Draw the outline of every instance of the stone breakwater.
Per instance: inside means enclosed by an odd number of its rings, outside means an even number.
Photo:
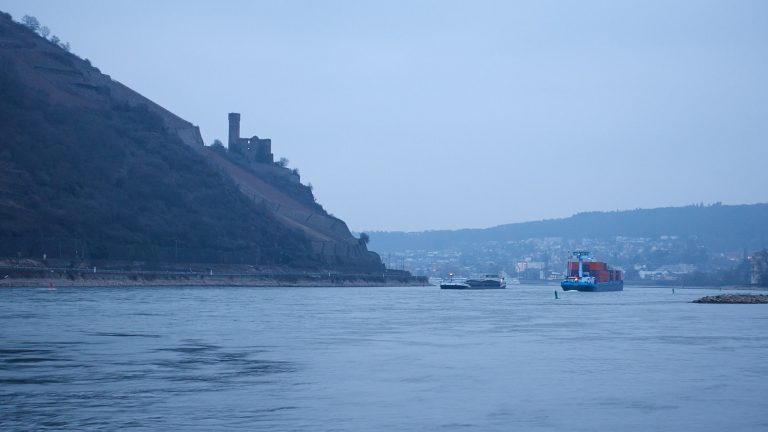
[[[694,303],[723,304],[768,304],[768,295],[738,294],[723,294],[725,295],[710,296],[706,296],[700,299],[692,301]]]

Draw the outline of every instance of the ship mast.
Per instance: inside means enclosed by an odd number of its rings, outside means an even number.
[[[582,250],[572,251],[572,255],[578,259],[578,276],[580,280],[583,276],[583,259],[584,257],[588,257],[591,253],[588,251]]]

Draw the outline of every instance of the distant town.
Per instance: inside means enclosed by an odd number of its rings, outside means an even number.
[[[581,213],[568,218],[511,224],[485,229],[477,229],[413,232],[370,232],[371,247],[380,253],[387,268],[406,270],[416,275],[440,278],[449,274],[468,275],[483,273],[501,273],[525,281],[558,281],[562,279],[571,250],[587,249],[594,258],[624,272],[624,279],[630,283],[670,285],[768,285],[768,257],[765,222],[768,218],[768,204],[730,206],[715,203],[710,205],[697,204],[681,207]]]
[[[610,263],[616,268],[624,270],[626,280],[654,284],[678,284],[685,283],[705,285],[730,284],[768,284],[768,250],[733,252],[708,250],[694,241],[673,235],[665,235],[655,238],[617,236],[611,240],[597,239],[586,239],[576,242],[557,237],[534,238],[518,241],[485,241],[464,249],[451,248],[428,250],[408,250],[383,254],[388,268],[406,270],[416,275],[431,277],[444,277],[450,273],[466,275],[491,272],[505,274],[523,281],[560,281],[564,276],[569,251],[580,248],[589,249],[596,258]]]

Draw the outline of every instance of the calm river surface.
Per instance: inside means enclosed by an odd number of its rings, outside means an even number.
[[[0,430],[117,430],[424,431],[768,431],[768,305],[691,305],[690,300],[719,292],[709,290],[633,288],[617,293],[561,293],[556,301],[553,286],[519,286],[490,291],[442,291],[436,287],[396,288],[61,288],[54,290],[26,288],[0,289]]]

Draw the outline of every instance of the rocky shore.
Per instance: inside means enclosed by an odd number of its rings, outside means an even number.
[[[692,301],[694,303],[721,304],[768,304],[768,295],[742,294],[722,294],[724,295],[710,296],[706,296],[700,299]]]
[[[428,279],[421,277],[399,277],[364,275],[333,275],[329,277],[302,277],[278,275],[266,276],[226,275],[178,275],[156,274],[115,274],[71,273],[64,275],[51,274],[47,277],[0,277],[0,288],[23,287],[85,287],[186,286],[232,286],[255,287],[366,287],[399,286],[428,286]]]
[[[186,278],[160,278],[142,279],[118,278],[76,279],[72,280],[63,278],[50,279],[32,278],[0,279],[0,289],[7,288],[53,288],[78,287],[218,287],[362,287],[428,286],[427,281],[414,278],[406,280],[400,279],[379,279],[367,278],[336,280],[324,280],[308,279],[288,280],[277,278],[208,278],[204,279]]]
[[[126,264],[117,262],[105,263],[98,267],[89,262],[87,267],[81,263],[77,266],[52,266],[33,260],[25,260],[18,262],[0,262],[0,287],[76,287],[165,286],[238,286],[269,287],[292,286],[296,287],[381,286],[428,286],[428,278],[421,276],[413,276],[407,272],[395,270],[387,270],[382,273],[346,273],[324,270],[310,270],[302,271],[293,269],[267,268],[258,269],[248,265],[204,265],[156,264],[157,269],[150,270],[145,266],[133,268]]]

